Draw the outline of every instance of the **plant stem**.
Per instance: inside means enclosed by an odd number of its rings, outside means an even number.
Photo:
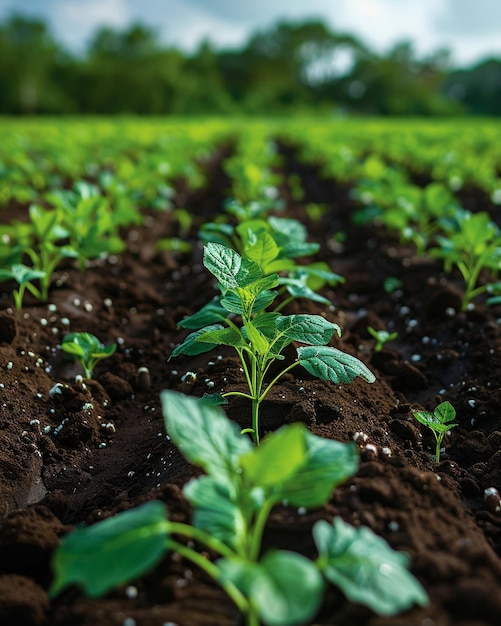
[[[254,527],[250,545],[250,549],[248,557],[249,561],[258,561],[259,553],[262,542],[262,537],[265,525],[268,519],[273,503],[270,499],[265,500],[258,512]]]
[[[262,402],[269,391],[278,380],[286,373],[295,367],[299,365],[300,365],[299,361],[294,361],[294,362],[283,370],[269,383],[264,391],[261,395],[258,402]]]
[[[226,558],[235,558],[235,552],[220,540],[193,526],[179,522],[173,522],[169,520],[168,525],[169,534],[176,534],[184,536],[203,544],[208,548]]]
[[[435,455],[436,459],[436,463],[439,463],[440,459],[440,453],[442,438],[437,437],[436,440],[436,450]]]
[[[174,540],[168,539],[167,544],[168,548],[171,549],[192,562],[205,572],[218,583],[242,613],[246,615],[250,616],[252,610],[249,602],[236,586],[231,582],[223,579],[220,569],[212,562],[208,560],[194,550]],[[253,624],[249,620],[248,624]]]

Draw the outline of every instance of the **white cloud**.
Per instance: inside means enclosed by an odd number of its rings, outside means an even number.
[[[219,46],[235,46],[242,43],[251,30],[245,23],[234,23],[230,20],[222,18],[207,9],[183,0],[169,0],[169,11],[162,16],[155,20],[154,24],[161,34],[165,43],[177,45],[189,50],[195,48],[202,39],[207,38]]]
[[[79,41],[79,49],[86,41],[99,27],[104,25],[116,28],[125,28],[129,22],[130,16],[126,0],[59,0],[53,3],[53,12],[51,19],[55,34],[74,50],[75,43]]]
[[[420,55],[429,53],[441,47],[448,46],[453,49],[453,58],[459,63],[469,63],[488,54],[501,54],[501,2],[497,0],[384,0],[0,0],[0,16],[16,11],[48,18],[55,36],[73,50],[82,49],[85,41],[102,23],[122,29],[135,19],[157,29],[164,42],[192,50],[206,36],[219,46],[240,45],[254,30],[267,28],[278,19],[323,18],[336,31],[353,33],[379,52],[386,51],[398,41],[410,39]]]

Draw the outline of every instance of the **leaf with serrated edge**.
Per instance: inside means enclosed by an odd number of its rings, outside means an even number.
[[[296,315],[282,316],[276,319],[276,323],[277,329],[291,339],[299,342],[315,345],[324,345],[329,342],[335,331],[339,335],[341,331],[339,326],[328,321],[320,315],[310,315],[300,314]]]
[[[216,278],[222,286],[228,289],[235,289],[238,287],[244,287],[256,281],[263,276],[263,274],[257,263],[241,257],[237,252],[221,244],[213,243],[208,243],[204,248],[204,255],[203,262],[205,266]]]

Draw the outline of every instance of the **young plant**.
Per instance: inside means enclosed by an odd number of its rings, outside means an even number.
[[[443,236],[437,238],[440,247],[430,250],[431,256],[444,260],[445,271],[450,272],[454,266],[460,271],[465,283],[465,290],[462,302],[462,310],[465,310],[474,298],[486,292],[498,295],[501,290],[501,283],[487,283],[478,285],[481,271],[489,271],[495,274],[501,269],[501,231],[486,212],[473,214],[466,211],[459,220],[456,231],[450,233],[447,237]]]
[[[391,333],[385,330],[376,330],[372,327],[368,325],[367,330],[372,337],[377,341],[373,349],[377,352],[381,351],[384,345],[398,337],[398,332]]]
[[[106,346],[100,342],[98,338],[89,333],[83,332],[76,332],[68,334],[64,337],[61,345],[62,350],[73,359],[79,361],[83,368],[86,378],[92,378],[93,370],[98,362],[113,355],[116,349],[116,343]]]
[[[12,293],[14,298],[15,306],[17,310],[21,310],[23,305],[23,301],[26,289],[32,293],[37,299],[41,299],[41,293],[39,289],[33,285],[33,280],[43,280],[46,275],[45,271],[35,270],[22,264],[14,264],[8,269],[0,269],[0,282],[8,280],[14,280],[18,283],[19,287],[18,289],[14,289]]]
[[[329,300],[316,292],[327,284],[332,286],[345,282],[343,277],[331,271],[325,262],[316,262],[300,266],[294,259],[315,255],[319,249],[319,244],[307,241],[308,231],[298,220],[269,216],[265,219],[254,216],[242,221],[235,227],[226,222],[206,224],[198,234],[203,243],[218,243],[233,249],[244,257],[256,262],[265,274],[280,273],[279,283],[281,292],[290,294],[280,305],[280,309],[296,298],[303,298],[330,305]]]
[[[255,443],[259,445],[259,407],[273,386],[284,374],[301,365],[313,376],[336,383],[350,383],[357,375],[370,383],[374,382],[375,376],[360,360],[335,348],[326,345],[335,333],[342,334],[339,326],[329,322],[319,315],[281,315],[277,310],[265,311],[278,294],[273,290],[280,282],[277,274],[265,275],[256,262],[242,257],[233,250],[220,244],[210,243],[204,249],[204,265],[218,280],[222,295],[218,302],[207,305],[200,311],[183,322],[184,326],[195,330],[172,352],[171,357],[201,354],[221,345],[231,346],[238,354],[250,393],[235,391],[223,393],[221,397],[238,396],[252,400],[252,427],[244,432],[250,432]],[[275,361],[284,359],[282,351],[294,341],[305,345],[297,348],[297,360],[286,366],[269,382],[265,382],[268,371]],[[243,322],[240,329],[232,318],[237,314]]]
[[[168,520],[163,502],[152,501],[86,528],[80,528],[65,537],[53,558],[55,577],[49,592],[52,598],[69,585],[79,584],[89,596],[96,597],[147,572],[172,550],[201,569],[221,586],[242,613],[247,626],[294,626],[312,620],[319,609],[326,583],[333,583],[352,601],[367,606],[380,615],[394,615],[416,603],[425,606],[428,597],[420,584],[408,571],[408,557],[391,549],[386,542],[367,528],[354,528],[337,517],[332,524],[321,520],[312,528],[318,556],[314,561],[293,551],[272,549],[262,554],[262,536],[272,507],[279,503],[310,509],[321,507],[329,500],[333,489],[357,471],[358,457],[355,446],[314,436],[300,423],[285,426],[267,437],[260,448],[253,447],[248,439],[240,436],[236,424],[228,420],[219,407],[210,406],[207,402],[170,391],[163,391],[162,403],[167,432],[189,462],[203,468],[207,475],[191,480],[183,490],[193,509],[193,525]],[[217,556],[214,563],[181,539],[196,543]]]
[[[441,445],[445,435],[452,428],[459,425],[456,423],[451,423],[456,415],[456,411],[450,402],[446,401],[441,403],[434,409],[433,413],[426,411],[413,411],[413,416],[422,424],[431,429],[436,441],[435,459],[438,464],[440,456]]]

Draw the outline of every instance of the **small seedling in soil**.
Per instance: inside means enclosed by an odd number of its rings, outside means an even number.
[[[368,325],[367,330],[375,339],[376,343],[373,349],[377,352],[381,351],[384,345],[398,337],[398,332],[391,333],[385,330],[376,330],[372,327]]]
[[[457,423],[450,423],[456,418],[456,411],[450,402],[446,401],[440,404],[434,409],[433,413],[425,411],[412,411],[413,415],[420,423],[425,425],[432,431],[436,441],[436,448],[435,457],[437,464],[440,460],[440,453],[441,445],[445,435],[449,430],[458,425]]]
[[[8,269],[0,269],[0,282],[7,280],[14,280],[18,283],[19,288],[12,291],[16,308],[18,311],[22,309],[24,296],[27,288],[38,300],[42,298],[41,291],[33,285],[32,281],[37,280],[43,280],[46,276],[46,271],[36,270],[22,264],[14,264]]]
[[[277,274],[265,275],[257,263],[242,257],[232,249],[221,244],[209,243],[204,250],[204,265],[217,278],[222,294],[219,303],[203,309],[191,317],[191,321],[203,319],[202,327],[192,333],[172,352],[171,356],[201,354],[221,345],[231,346],[237,351],[250,393],[235,391],[222,394],[222,401],[229,396],[240,396],[252,401],[252,427],[242,432],[250,432],[255,443],[259,445],[259,410],[261,404],[275,383],[286,373],[300,365],[315,377],[336,383],[351,383],[357,375],[370,383],[375,381],[375,375],[356,357],[326,345],[335,333],[341,334],[340,328],[319,315],[283,315],[275,310],[269,312],[265,310],[274,301],[279,278]],[[297,347],[297,360],[283,368],[271,381],[265,384],[265,378],[274,361],[285,359],[282,353],[293,341],[308,345]],[[241,329],[231,318],[235,315],[241,316],[242,324]]]
[[[465,288],[462,304],[462,310],[466,310],[471,301],[478,296],[485,293],[491,293],[494,297],[488,300],[489,304],[498,304],[501,290],[501,282],[479,284],[482,272],[497,275],[501,267],[501,232],[499,228],[490,218],[489,214],[485,212],[473,214],[465,212],[459,221],[458,230],[451,233],[446,237],[442,236],[436,238],[440,246],[430,251],[431,257],[443,259],[445,271],[450,272],[454,266],[459,270],[464,280]]]
[[[73,359],[79,361],[83,368],[86,378],[92,378],[93,370],[98,362],[113,355],[116,349],[116,344],[112,344],[108,346],[103,345],[98,338],[89,333],[82,332],[78,333],[76,332],[66,335],[63,339],[61,346],[62,350]]]
[[[79,584],[89,596],[96,597],[147,572],[172,550],[201,569],[221,586],[241,612],[247,626],[292,626],[308,622],[318,613],[326,583],[333,583],[352,601],[367,606],[380,615],[394,615],[414,604],[427,605],[427,596],[421,585],[408,571],[409,557],[391,549],[387,543],[367,528],[354,528],[337,517],[332,524],[319,520],[312,529],[318,555],[314,561],[296,552],[273,549],[262,553],[262,539],[268,517],[274,505],[285,502],[294,507],[309,509],[321,507],[328,501],[334,488],[356,472],[358,465],[356,446],[325,439],[311,434],[302,423],[285,426],[267,437],[260,448],[253,447],[247,437],[241,437],[238,428],[217,406],[173,391],[164,391],[161,398],[167,433],[189,462],[202,468],[207,474],[191,480],[184,488],[184,494],[193,508],[193,525],[168,520],[163,502],[152,501],[86,528],[80,528],[64,538],[53,559],[54,579],[50,591],[52,598],[69,585]],[[219,556],[214,562],[181,541],[182,537]]]

